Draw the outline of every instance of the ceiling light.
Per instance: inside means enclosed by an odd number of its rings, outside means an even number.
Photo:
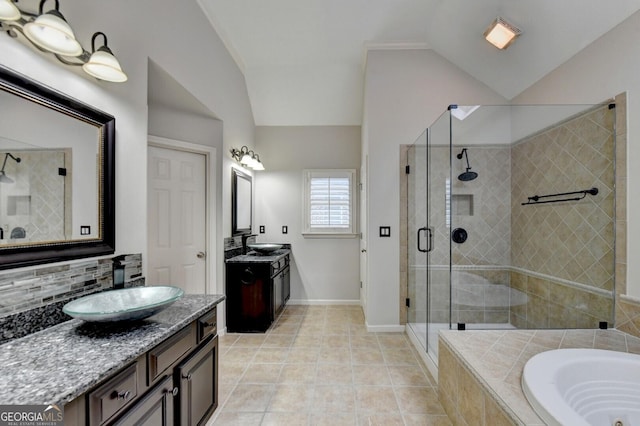
[[[123,82],[127,80],[127,75],[123,72],[119,63],[107,45],[107,39],[105,34],[101,32],[96,32],[92,38],[92,54],[88,62],[83,65],[84,71],[93,76],[102,80],[114,82]],[[104,39],[104,45],[102,46],[96,51],[95,46],[95,40],[98,35],[102,35]]]
[[[11,0],[0,0],[0,20],[13,21],[20,19],[21,15],[19,10]]]
[[[520,29],[507,22],[502,17],[497,17],[487,29],[484,33],[485,39],[499,49],[505,49],[522,33]]]
[[[0,0],[0,31],[5,32],[14,38],[21,34],[41,51],[53,53],[59,61],[67,65],[76,66],[82,66],[84,71],[88,74],[99,79],[112,82],[126,82],[127,77],[119,63],[107,45],[107,39],[105,34],[101,32],[95,32],[91,40],[92,48],[91,52],[86,51],[76,39],[73,30],[59,10],[59,0],[55,0],[55,8],[43,14],[44,5],[47,0],[40,0],[38,14],[22,10],[16,6],[13,0]],[[104,38],[104,45],[95,50],[95,38],[101,34]]]

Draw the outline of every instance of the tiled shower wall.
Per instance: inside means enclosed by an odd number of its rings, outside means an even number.
[[[510,264],[510,147],[470,147],[468,152],[472,169],[479,172],[480,177],[472,181],[462,182],[456,177],[464,171],[465,164],[454,157],[452,182],[449,173],[449,146],[433,146],[430,151],[429,189],[430,223],[433,229],[433,250],[430,254],[431,269],[427,271],[426,256],[417,250],[417,232],[408,232],[408,259],[407,272],[415,285],[409,287],[407,296],[412,300],[412,307],[409,311],[409,322],[426,322],[426,274],[430,273],[431,296],[429,300],[431,320],[435,322],[449,322],[449,237],[451,229],[460,227],[467,230],[469,239],[463,244],[454,244],[451,255],[453,264],[462,268],[453,272],[453,322],[509,322],[508,290],[509,276],[500,266]],[[408,230],[416,230],[425,225],[427,202],[424,186],[427,181],[426,155],[428,150],[424,145],[405,149],[411,173],[407,177],[408,197],[407,212]],[[452,208],[452,224],[447,223],[447,211]],[[450,201],[446,196],[449,186],[453,195]],[[426,246],[426,234],[422,234],[421,245]],[[454,156],[462,147],[454,147]],[[500,296],[500,291],[506,294],[506,299]]]
[[[512,286],[528,295],[528,303],[512,308],[510,321],[514,326],[524,328],[596,328],[600,321],[612,322],[614,281],[615,161],[614,108],[605,105],[516,143],[512,150],[511,210],[512,232]],[[589,189],[595,186],[599,192],[596,196],[587,195],[584,200],[536,205],[520,205],[532,196],[568,192]]]
[[[66,168],[66,151],[11,151],[11,153],[21,159],[20,163],[8,160],[5,172],[16,182],[9,184],[0,185],[0,226],[4,231],[4,239],[11,239],[12,230],[19,228],[25,229],[25,237],[15,242],[42,241],[60,241],[71,237],[71,201],[69,197],[72,192],[69,186],[71,181],[70,176],[66,178],[58,174],[59,168]],[[6,152],[0,152],[0,158],[4,158]]]

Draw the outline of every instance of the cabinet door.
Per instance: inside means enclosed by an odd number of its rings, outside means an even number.
[[[218,354],[218,337],[216,336],[205,341],[193,354],[176,368],[176,381],[179,385],[177,413],[176,417],[177,423],[184,426],[189,425],[203,425],[215,410],[218,402],[217,394]]]
[[[289,300],[290,296],[290,267],[286,267],[282,274],[283,284],[283,304],[282,302],[283,308],[288,300]]]
[[[153,426],[157,426],[172,425],[174,421],[174,404],[173,377],[169,376],[160,382],[153,390],[148,393],[138,402],[134,405],[119,419],[113,425],[133,425],[138,426],[142,425]]]

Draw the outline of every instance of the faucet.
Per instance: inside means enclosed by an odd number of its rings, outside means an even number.
[[[242,237],[242,253],[243,255],[247,253],[247,241],[250,237],[254,237],[258,235],[256,234],[243,234]]]

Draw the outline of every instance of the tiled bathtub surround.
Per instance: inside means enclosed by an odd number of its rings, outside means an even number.
[[[640,354],[640,339],[615,330],[534,330],[486,331],[446,331],[440,334],[439,367],[439,396],[443,407],[454,424],[465,425],[475,425],[482,424],[495,426],[510,425],[545,425],[535,413],[524,396],[521,385],[522,370],[529,359],[538,353],[554,349],[569,348],[588,348],[605,349]]]
[[[54,266],[35,267],[17,272],[11,270],[0,273],[0,343],[35,332],[69,319],[60,309],[69,300],[107,289],[112,287],[112,269],[113,263],[111,257],[77,262]],[[140,284],[142,269],[142,259],[141,254],[126,255],[129,280],[128,286]]]

